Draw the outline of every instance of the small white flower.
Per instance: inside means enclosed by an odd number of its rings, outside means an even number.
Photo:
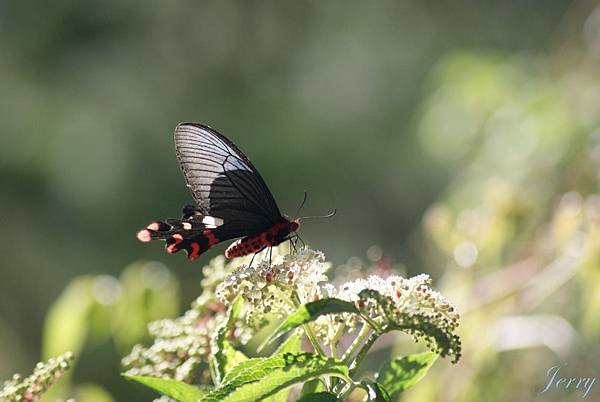
[[[0,401],[22,401],[27,402],[38,401],[44,392],[48,390],[63,374],[70,366],[74,359],[72,353],[68,352],[58,357],[49,359],[46,363],[42,362],[37,363],[33,374],[24,379],[17,374],[10,380],[4,382],[2,389],[0,389]]]
[[[217,298],[224,304],[230,303],[239,293],[249,305],[249,310],[247,318],[250,323],[256,324],[268,313],[280,316],[291,313],[301,304],[318,299],[321,295],[321,289],[319,285],[327,280],[326,272],[330,268],[330,264],[326,263],[323,253],[308,249],[304,249],[295,254],[276,257],[270,265],[268,261],[262,261],[254,266],[242,265],[225,278],[223,282],[217,286],[216,293]]]

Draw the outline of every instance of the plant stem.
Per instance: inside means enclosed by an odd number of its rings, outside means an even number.
[[[358,385],[358,383],[352,382],[348,383],[347,383],[343,389],[339,391],[339,393],[337,396],[338,400],[343,401],[347,398],[350,394]]]
[[[361,313],[360,315],[362,319],[366,321],[373,329],[375,331],[379,333],[381,333],[382,330],[381,327],[366,314]]]
[[[369,350],[373,344],[379,336],[376,332],[372,333],[364,344],[354,360],[350,366],[350,373],[349,371],[350,376],[353,376],[358,368],[363,359],[365,358]]]
[[[362,343],[369,333],[371,328],[365,322],[361,328],[359,333],[354,340],[342,357],[341,360],[348,363],[350,358]]]
[[[328,357],[324,351],[318,342],[314,333],[310,327],[309,324],[303,324],[303,328],[311,344],[315,350],[318,354],[324,357]]]
[[[366,323],[364,323],[361,328],[358,334],[341,358],[342,361],[348,365],[350,362],[352,356],[355,352],[363,343],[371,331],[371,327]],[[348,385],[346,384],[338,383],[333,390],[333,392],[347,393],[345,390]]]

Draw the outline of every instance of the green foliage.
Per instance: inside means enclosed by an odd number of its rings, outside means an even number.
[[[79,357],[86,346],[97,347],[111,338],[124,349],[130,348],[134,342],[139,341],[146,337],[146,324],[148,320],[153,320],[174,314],[178,307],[178,283],[164,266],[154,263],[136,263],[126,268],[120,279],[105,275],[77,277],[71,281],[57,300],[50,306],[46,319],[43,337],[43,356],[52,356],[69,350]],[[108,392],[101,387],[89,384],[82,388],[76,387],[71,391],[76,395],[88,395],[89,400],[105,401],[111,400]],[[49,398],[55,399],[69,392],[69,383],[67,379],[49,391]]]
[[[369,379],[365,379],[361,381],[361,385],[365,388],[367,392],[367,396],[366,400],[376,402],[391,402],[390,396],[387,391],[383,385]]]
[[[115,315],[112,320],[113,336],[122,354],[130,350],[133,345],[147,337],[147,323],[159,319],[176,315],[179,308],[179,283],[164,265],[156,262],[146,262],[144,263],[135,263],[129,266],[124,270],[119,279],[121,290],[121,297],[116,305]]]
[[[337,397],[334,394],[326,392],[320,392],[316,393],[311,393],[302,395],[296,402],[335,402],[339,401]]]
[[[138,382],[143,385],[180,402],[196,402],[203,397],[205,393],[193,386],[175,380],[141,376],[137,376],[126,374],[122,374],[128,379]]]
[[[243,353],[234,349],[232,345],[228,342],[226,338],[230,333],[241,312],[243,305],[243,299],[239,296],[229,307],[226,318],[216,329],[211,341],[211,371],[213,375],[213,381],[216,386],[220,384],[224,375],[236,365],[247,359]]]
[[[320,393],[324,391],[324,388],[322,380],[318,379],[314,379],[316,380],[312,380],[305,382],[302,388],[301,392],[301,396],[304,396],[317,393]]]
[[[337,376],[347,380],[348,368],[343,363],[331,358],[325,358],[311,353],[285,353],[268,358],[261,358],[251,359],[240,364],[240,368],[236,368],[226,377],[221,385],[201,400],[206,402],[219,401],[255,401],[274,394],[283,389],[297,383],[301,383],[310,379],[324,375]]]
[[[377,382],[389,393],[390,397],[394,397],[399,393],[413,386],[421,380],[426,374],[429,369],[437,359],[438,355],[432,352],[424,352],[424,353],[395,358],[385,363],[380,369],[376,378]]]
[[[95,302],[93,296],[92,290],[93,277],[87,276],[73,279],[65,289],[60,297],[51,305],[46,318],[43,343],[43,354],[45,357],[54,356],[69,351],[79,354],[85,342],[89,329],[88,322],[90,310]]]
[[[273,354],[274,355],[282,355],[288,353],[298,354],[301,350],[301,339],[302,335],[300,331],[295,331],[281,344]],[[288,400],[288,396],[290,392],[289,387],[280,391],[275,394],[264,399],[265,402],[285,402]]]
[[[268,344],[289,331],[304,324],[315,320],[321,315],[346,312],[360,314],[360,312],[354,304],[341,300],[333,298],[327,298],[316,301],[307,303],[301,306],[293,313],[286,318],[273,332],[258,349],[261,349]]]
[[[173,398],[178,389],[172,390],[169,385],[178,383],[207,384],[215,387],[200,399],[206,401],[226,400],[284,402],[288,399],[291,385],[302,384],[301,397],[327,392],[342,400],[357,387],[365,389],[369,401],[390,401],[389,393],[383,384],[358,376],[358,368],[379,336],[393,330],[402,330],[418,338],[426,339],[428,347],[445,355],[452,354],[457,359],[460,353],[460,342],[454,332],[459,322],[453,306],[445,297],[431,289],[429,275],[419,275],[408,279],[395,275],[384,278],[372,274],[369,279],[342,283],[337,292],[333,285],[326,283],[324,254],[305,248],[299,252],[284,256],[271,265],[264,261],[257,267],[242,265],[235,269],[216,263],[205,270],[202,295],[183,317],[151,323],[149,328],[163,328],[155,332],[159,337],[149,349],[137,347],[124,361],[129,366],[128,375],[137,380],[141,373],[152,374],[144,377],[147,385]],[[249,325],[281,317],[280,325],[266,338],[265,344],[287,333],[292,332],[270,357],[247,358],[239,349],[248,335],[260,329]],[[416,371],[411,365],[405,372],[396,364],[384,373],[385,380],[395,376],[403,381],[400,387],[407,388],[418,381],[426,372],[426,367]],[[186,373],[203,362],[210,362],[212,382],[201,376],[191,377]],[[353,341],[341,357],[336,356],[340,338],[345,335],[354,336]],[[303,303],[298,301],[324,293],[337,295]],[[301,348],[304,335],[315,353],[302,352]],[[199,343],[190,342],[197,333],[209,338]],[[204,354],[190,353],[190,349],[204,350]],[[270,313],[290,310],[287,316]],[[226,311],[218,301],[230,304]],[[222,278],[221,282],[214,280],[213,275]],[[330,398],[326,393],[317,398]],[[392,387],[392,392],[397,393],[399,388]],[[358,326],[362,329],[357,332],[353,330]]]

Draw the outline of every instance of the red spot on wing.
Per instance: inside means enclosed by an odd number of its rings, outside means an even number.
[[[203,235],[208,239],[208,246],[209,248],[219,243],[220,241],[214,234],[212,230],[208,229],[207,229],[203,231]]]
[[[194,260],[198,258],[200,254],[199,255],[200,249],[200,245],[196,242],[194,242],[190,244],[190,246],[192,249],[191,254],[190,252],[187,259]]]
[[[171,239],[174,239],[175,242],[171,244],[168,245],[166,249],[168,253],[172,253],[171,254],[176,252],[180,249],[178,249],[177,245],[183,241],[183,236],[180,234],[176,234],[172,236]]]
[[[140,230],[137,234],[137,238],[142,242],[150,242],[151,240],[151,232],[147,229],[142,229],[144,230]]]

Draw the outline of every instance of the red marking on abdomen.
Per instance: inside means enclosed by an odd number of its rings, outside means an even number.
[[[269,228],[263,232],[255,236],[247,237],[240,239],[228,247],[225,252],[225,256],[228,258],[233,258],[247,255],[258,252],[264,248],[276,246],[287,239],[288,235],[294,231],[298,230],[299,226],[297,222],[286,220]]]

